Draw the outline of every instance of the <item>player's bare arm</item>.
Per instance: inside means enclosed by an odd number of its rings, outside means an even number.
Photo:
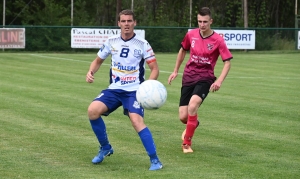
[[[211,92],[215,92],[219,90],[222,84],[226,77],[229,72],[231,65],[230,60],[226,61],[225,60],[224,65],[222,71],[218,79],[211,85],[210,90]]]
[[[147,63],[149,67],[151,72],[149,76],[149,80],[150,79],[156,80],[158,78],[159,74],[159,69],[158,64],[155,58],[154,60],[152,60],[148,63],[147,61]]]
[[[94,74],[97,72],[104,60],[97,56],[93,62],[91,64],[88,72],[87,73],[86,78],[86,82],[91,83],[93,83],[94,79]]]
[[[177,77],[179,69],[185,57],[186,53],[186,51],[182,48],[180,48],[180,49],[177,56],[176,62],[173,73],[169,76],[168,83],[168,84],[172,84],[170,83]]]

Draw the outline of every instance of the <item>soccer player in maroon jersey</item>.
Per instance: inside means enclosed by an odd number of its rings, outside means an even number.
[[[187,51],[190,51],[190,56],[185,66],[182,78],[181,96],[179,106],[179,117],[182,123],[187,125],[182,134],[182,141],[183,139],[182,148],[184,153],[189,153],[193,152],[191,147],[193,134],[199,124],[198,115],[198,109],[207,96],[209,92],[215,92],[219,90],[230,69],[231,64],[230,61],[233,58],[231,53],[228,49],[223,38],[211,29],[211,25],[213,21],[210,9],[206,7],[202,7],[198,13],[197,17],[199,28],[194,29],[187,32],[181,43],[181,47],[178,53],[175,66],[173,73],[169,76],[168,81],[169,85],[177,77],[179,69],[186,55]],[[214,69],[219,56],[221,56],[224,65],[220,75],[217,79],[214,74]]]

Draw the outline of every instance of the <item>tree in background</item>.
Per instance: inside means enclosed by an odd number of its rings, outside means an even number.
[[[66,26],[70,25],[71,1],[51,0],[6,0],[6,25],[62,25]],[[164,26],[189,27],[189,1],[175,0],[136,0],[134,3],[134,10],[136,14],[139,25],[146,26]],[[131,8],[131,0],[74,0],[74,26],[116,26],[116,20],[118,12],[122,10]],[[277,27],[294,28],[294,0],[248,0],[249,23],[249,27]],[[212,10],[214,17],[214,26],[219,27],[243,27],[243,0],[227,0],[223,1],[215,0],[208,1],[204,0],[193,0],[192,21],[192,26],[197,27],[196,17],[199,7],[207,6]],[[0,8],[3,8],[3,4],[0,4]]]
[[[137,17],[137,28],[148,26],[152,28],[145,28],[148,41],[160,52],[169,51],[177,51],[179,47],[179,43],[189,27],[191,18],[191,27],[197,27],[197,15],[198,9],[205,6],[210,8],[213,14],[214,23],[212,28],[244,28],[244,3],[247,2],[248,20],[248,27],[253,28],[257,27],[264,28],[257,32],[257,41],[262,42],[257,44],[257,49],[261,49],[268,50],[273,48],[272,46],[274,39],[282,39],[286,42],[294,41],[294,31],[288,32],[281,30],[267,30],[266,28],[272,27],[283,28],[295,28],[294,5],[295,0],[226,0],[222,1],[218,0],[192,0],[192,13],[190,17],[190,1],[174,0],[135,0],[133,9]],[[26,26],[26,37],[30,37],[26,40],[26,50],[61,50],[70,49],[70,31],[71,21],[73,26],[88,27],[117,27],[117,21],[118,13],[124,9],[131,9],[132,0],[73,0],[73,18],[71,19],[71,0],[6,0],[5,17],[5,27],[20,26]],[[64,28],[51,28],[54,26],[64,26]],[[0,8],[3,9],[3,4],[0,4]]]

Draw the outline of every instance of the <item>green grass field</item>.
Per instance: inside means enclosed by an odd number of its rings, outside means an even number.
[[[104,64],[96,75],[95,83],[89,84],[85,82],[85,76],[91,61],[95,58],[96,50],[94,54],[31,53],[0,53],[0,178],[52,178],[65,178],[142,179],[180,179],[187,178],[191,179],[200,178],[206,179],[217,178],[240,179],[277,178],[298,179],[300,175],[300,53],[271,53],[239,52],[233,53],[232,68],[227,78],[218,92],[210,94],[199,110],[199,116],[201,124],[195,133],[193,144],[194,154],[183,154],[181,150],[181,134],[184,128],[178,118],[178,105],[181,82],[181,73],[171,86],[167,84],[167,80],[174,67],[176,54],[157,54],[161,72],[159,79],[166,87],[168,91],[168,98],[166,103],[161,109],[145,112],[145,121],[153,134],[159,156],[164,165],[163,169],[159,171],[148,171],[149,165],[149,159],[143,147],[128,118],[122,114],[121,108],[105,119],[109,138],[115,150],[114,154],[106,158],[101,165],[92,165],[91,160],[98,152],[98,143],[91,129],[87,116],[87,108],[93,98],[97,96],[100,91],[108,86],[108,76],[109,60]],[[219,76],[223,63],[219,61],[216,67],[216,75]]]

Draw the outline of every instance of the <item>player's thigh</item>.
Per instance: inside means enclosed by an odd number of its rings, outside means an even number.
[[[102,90],[100,94],[94,99],[90,106],[88,110],[89,112],[90,119],[98,118],[101,115],[107,116],[114,111],[120,106],[122,105],[122,104],[118,96],[118,91],[113,90],[109,89],[104,89],[106,90]]]
[[[208,95],[210,87],[210,84],[205,82],[200,82],[199,84],[198,82],[194,89],[192,95],[191,99],[190,101],[194,103],[198,103],[200,106],[201,104],[205,99]]]
[[[188,107],[191,97],[192,97],[195,86],[195,85],[191,86],[183,86],[181,89],[181,93],[179,105],[179,119],[184,123],[186,123],[188,118]]]
[[[196,115],[198,110],[198,109],[203,102],[204,100],[207,96],[209,92],[210,85],[209,83],[201,82],[199,84],[198,82],[193,91],[193,94],[190,100],[188,109],[188,113],[192,115]]]
[[[193,86],[182,86],[181,89],[181,93],[179,105],[180,107],[182,106],[186,106],[188,105],[190,100],[192,96],[194,91],[195,85]]]
[[[190,100],[188,107],[188,113],[191,115],[196,115],[197,113],[197,111],[200,106],[202,102],[202,99],[197,95],[193,95]]]
[[[96,119],[100,117],[101,115],[107,111],[108,111],[108,108],[102,101],[98,101],[96,100],[92,102],[91,103],[88,108],[88,115],[90,119]]]

